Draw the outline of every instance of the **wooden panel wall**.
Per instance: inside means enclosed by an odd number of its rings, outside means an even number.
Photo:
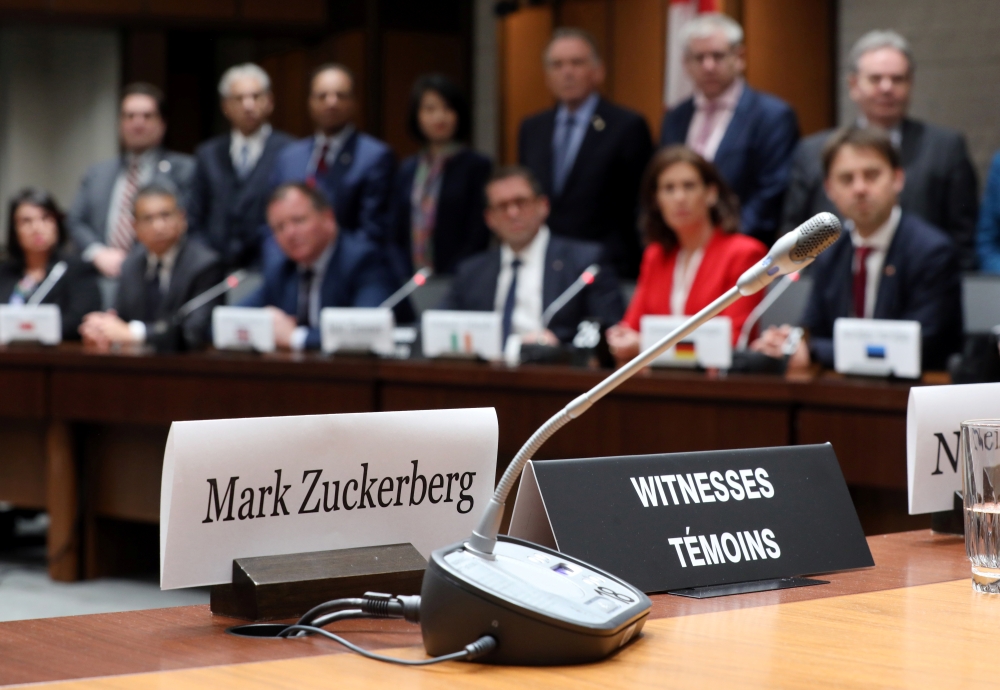
[[[267,24],[275,23],[308,25],[325,22],[326,18],[326,3],[321,0],[0,0],[0,13],[7,12],[27,13],[29,19],[36,14],[41,18],[70,19],[74,17],[95,16],[113,19],[158,19],[207,20],[225,22]]]
[[[661,0],[620,0],[613,3],[612,41],[613,49],[611,65],[612,98],[617,102],[640,113],[647,119],[653,134],[654,141],[658,141],[663,110],[662,99],[663,88],[666,32],[666,3]]]
[[[517,132],[521,120],[528,115],[551,106],[552,100],[545,84],[541,61],[543,51],[553,29],[553,13],[550,7],[540,6],[525,9],[508,16],[500,23],[501,119],[501,156],[505,162],[515,162],[517,158]]]
[[[777,95],[792,104],[797,113],[803,134],[809,134],[831,126],[834,121],[834,93],[835,89],[833,55],[832,0],[743,0],[743,20],[746,36],[747,58],[747,81],[754,87]]]

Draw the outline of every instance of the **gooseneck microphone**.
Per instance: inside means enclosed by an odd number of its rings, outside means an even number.
[[[542,318],[543,328],[547,328],[553,317],[587,286],[593,283],[600,271],[600,266],[597,264],[592,264],[584,270],[578,278],[543,311]]]
[[[750,313],[744,323],[736,343],[735,350],[742,351],[747,348],[751,332],[763,315],[791,285],[799,280],[799,274],[797,271],[786,275],[770,290],[764,298]]]
[[[432,269],[428,267],[424,267],[418,271],[402,286],[379,305],[379,308],[392,308],[401,302],[420,287],[426,284],[427,280],[433,273]]]
[[[51,291],[67,271],[68,266],[66,261],[58,261],[53,267],[47,276],[27,301],[24,306],[34,306],[40,304],[42,301]]]
[[[228,276],[222,281],[182,305],[177,311],[171,321],[174,325],[178,324],[189,315],[201,307],[237,287],[247,277],[247,271],[243,270],[238,270]]]

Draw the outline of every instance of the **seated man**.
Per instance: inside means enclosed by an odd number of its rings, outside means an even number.
[[[486,223],[501,242],[500,247],[468,258],[459,265],[442,309],[477,311],[497,311],[502,313],[504,343],[510,334],[520,335],[523,342],[555,345],[572,340],[581,320],[595,318],[606,326],[617,323],[625,311],[615,271],[603,259],[602,245],[552,234],[545,223],[549,213],[549,202],[536,178],[526,167],[504,167],[494,172],[486,185]],[[597,278],[554,315],[547,329],[542,322],[543,311],[576,280],[589,265],[602,264]]]
[[[362,233],[340,233],[332,209],[323,193],[300,181],[281,184],[272,194],[267,205],[267,218],[275,240],[286,259],[265,263],[264,284],[243,302],[242,306],[270,308],[273,313],[276,345],[282,348],[297,350],[320,348],[319,311],[325,307],[377,307],[394,292],[395,284],[378,247]]]
[[[135,232],[138,242],[123,263],[115,310],[89,313],[79,329],[85,343],[107,349],[111,344],[150,343],[157,347],[168,347],[175,344],[187,348],[196,348],[207,342],[212,309],[217,302],[206,304],[174,323],[178,308],[223,280],[223,271],[217,254],[193,238],[186,237],[187,223],[185,213],[178,200],[178,192],[164,182],[148,184],[137,192],[134,201]],[[176,338],[181,342],[167,343]]]
[[[801,324],[809,331],[808,347],[800,346],[789,364],[807,365],[812,359],[832,368],[834,360],[833,331],[835,318],[846,317],[919,321],[923,344],[922,365],[925,370],[944,369],[947,357],[960,349],[963,336],[959,252],[951,238],[916,215],[900,210],[899,197],[905,181],[899,153],[884,130],[849,128],[834,133],[823,148],[825,191],[844,219],[847,230],[836,243],[817,259],[812,269],[814,286]],[[785,327],[769,329],[752,345],[752,349],[777,357],[790,329]]]

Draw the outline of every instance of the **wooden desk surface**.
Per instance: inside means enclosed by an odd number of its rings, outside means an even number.
[[[409,683],[464,682],[489,685],[528,671],[491,669],[483,671],[457,664],[425,673],[362,660],[340,659],[346,654],[341,647],[321,639],[287,640],[250,640],[224,635],[224,629],[236,621],[210,615],[207,605],[135,612],[0,623],[0,685],[91,678],[106,678],[66,687],[183,687],[218,686],[239,678],[251,687],[293,687],[292,680],[283,685],[278,677],[289,672],[296,679],[331,682],[328,672],[343,673],[358,685],[395,679]],[[760,665],[791,645],[793,641],[815,614],[830,622],[830,630],[857,628],[876,638],[879,630],[910,626],[906,619],[873,617],[870,625],[841,615],[840,611],[873,611],[882,606],[917,610],[923,599],[899,599],[900,604],[878,603],[839,604],[873,593],[961,580],[962,593],[970,588],[963,540],[922,531],[869,537],[876,568],[829,575],[830,585],[701,600],[657,594],[644,639],[611,661],[591,668],[532,670],[539,683],[575,682],[594,686],[621,683],[628,674],[645,684],[659,672],[692,682],[694,669],[716,665],[735,673],[749,660],[725,663],[711,655],[732,651],[748,658],[760,653],[754,674],[771,672]],[[351,621],[334,627],[353,641],[370,648],[404,648],[401,654],[421,654],[419,628],[399,621]],[[283,660],[322,656],[300,667],[288,667]],[[972,619],[964,612],[951,625],[961,625]],[[128,675],[163,671],[172,673],[149,676]],[[761,683],[771,684],[775,678],[761,674]],[[851,634],[844,633],[841,645],[849,645]],[[718,638],[719,644],[706,644],[706,638]],[[255,662],[282,662],[275,667]],[[839,663],[831,650],[830,664]],[[809,602],[818,608],[798,608]]]

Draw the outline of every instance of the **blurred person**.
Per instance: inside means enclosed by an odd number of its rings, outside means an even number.
[[[972,270],[976,267],[975,236],[978,208],[977,181],[963,134],[907,117],[915,71],[915,64],[908,42],[895,31],[872,31],[861,37],[852,48],[848,62],[850,72],[848,78],[849,94],[860,112],[855,124],[862,127],[872,125],[886,130],[899,153],[906,183],[899,196],[900,207],[947,233],[958,245],[962,270]],[[837,212],[836,206],[825,192],[825,177],[822,165],[823,145],[832,132],[828,130],[803,139],[795,155],[783,215],[783,232],[789,231],[820,211]]]
[[[396,283],[379,247],[364,234],[341,232],[334,212],[324,193],[302,182],[283,183],[272,194],[267,205],[267,218],[277,244],[285,258],[282,262],[265,262],[263,285],[242,302],[242,306],[270,308],[274,322],[275,340],[278,347],[291,350],[319,349],[321,342],[320,329],[320,311],[326,307],[378,307],[395,289]]]
[[[652,314],[687,316],[695,314],[732,288],[741,275],[765,256],[767,249],[762,242],[739,232],[739,203],[714,166],[694,151],[682,145],[674,145],[657,151],[646,170],[641,189],[642,225],[649,243],[645,251],[636,291],[621,323],[608,330],[607,339],[611,352],[619,363],[626,363],[640,352],[640,322],[643,315]],[[732,336],[735,343],[747,317],[763,298],[762,292],[740,299],[720,313],[732,319]]]
[[[295,139],[289,134],[273,130],[268,121],[273,111],[274,102],[269,75],[257,64],[248,63],[230,67],[221,77],[218,88],[222,111],[231,126],[230,132],[213,138],[199,146],[195,155],[197,165],[188,212],[191,235],[199,237],[219,254],[227,269],[247,267],[257,262],[259,258],[271,172],[279,152]]]
[[[518,140],[518,159],[520,164],[530,169],[541,183],[551,205],[548,224],[555,235],[600,242],[605,246],[609,259],[623,277],[636,276],[641,251],[636,219],[638,192],[641,176],[652,152],[651,134],[643,116],[612,103],[600,96],[599,89],[604,82],[605,70],[594,39],[581,29],[562,28],[555,31],[544,53],[546,82],[557,102],[556,107],[527,118],[521,123]]]
[[[813,288],[801,323],[808,331],[808,344],[801,343],[789,362],[790,366],[807,366],[814,361],[832,369],[834,362],[833,333],[835,319],[845,317],[919,321],[921,328],[923,369],[944,369],[948,355],[960,350],[962,340],[961,276],[958,251],[952,239],[917,215],[901,208],[900,195],[905,188],[906,176],[899,152],[886,131],[877,128],[848,127],[831,134],[822,152],[826,192],[845,221],[846,232],[813,263]],[[777,358],[790,330],[788,326],[769,328],[750,348]]]
[[[218,255],[195,238],[188,237],[186,216],[178,192],[172,185],[153,182],[137,190],[134,200],[134,214],[137,243],[123,263],[115,310],[88,313],[79,329],[85,343],[103,349],[112,345],[149,343],[156,347],[167,344],[168,339],[179,338],[180,348],[195,349],[207,343],[212,309],[222,298],[209,303],[188,314],[174,329],[173,321],[180,307],[221,281],[223,270]]]
[[[79,340],[78,328],[85,314],[101,308],[101,297],[97,282],[97,275],[92,266],[82,261],[69,250],[63,213],[50,193],[42,189],[26,188],[14,196],[9,203],[8,226],[8,259],[0,265],[0,304],[25,305],[44,281],[56,263],[66,261],[66,272],[41,301],[42,304],[56,304],[61,310],[62,340]]]
[[[513,334],[520,335],[522,342],[552,345],[571,342],[581,321],[592,317],[607,326],[621,319],[624,308],[614,269],[604,261],[604,249],[600,244],[562,237],[550,232],[546,223],[550,207],[540,183],[528,169],[511,165],[494,171],[485,188],[486,204],[485,221],[500,242],[499,247],[473,256],[460,263],[441,309],[500,312],[502,316],[503,340]],[[543,312],[593,263],[603,266],[594,280],[553,316],[547,328],[542,321]]]
[[[162,149],[162,141],[167,128],[164,117],[165,101],[162,91],[153,85],[138,82],[126,86],[121,92],[119,118],[119,133],[122,149],[121,156],[91,166],[84,175],[80,188],[67,217],[67,226],[71,237],[85,261],[92,263],[101,274],[110,278],[118,277],[123,262],[135,243],[133,204],[137,189],[152,182],[166,182],[176,188],[185,202],[194,176],[195,161],[191,156]]]
[[[489,233],[484,220],[483,189],[492,167],[490,159],[466,147],[471,126],[468,104],[460,89],[444,75],[430,74],[418,79],[412,90],[408,124],[411,135],[423,145],[420,152],[404,160],[396,173],[391,202],[391,231],[400,277],[405,279],[421,268],[430,267],[437,274],[452,274],[459,261],[487,248]]]
[[[740,200],[742,231],[770,245],[780,224],[782,203],[787,186],[792,156],[799,138],[799,126],[794,112],[788,104],[774,96],[753,89],[744,81],[745,57],[742,26],[724,14],[707,13],[699,15],[685,25],[681,39],[684,47],[684,67],[694,86],[694,95],[674,107],[663,117],[660,145],[685,144],[713,164]]]
[[[994,155],[989,172],[980,211],[977,232],[977,250],[980,268],[984,273],[1000,274],[1000,151]]]

